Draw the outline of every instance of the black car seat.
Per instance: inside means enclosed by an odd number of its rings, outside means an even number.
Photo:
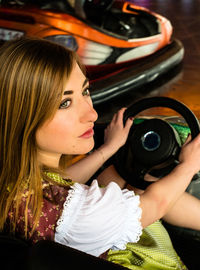
[[[27,269],[27,257],[28,259],[29,246],[28,242],[26,242],[22,240],[6,234],[0,234],[0,269],[20,269],[22,270]]]
[[[6,234],[0,234],[0,269],[13,270],[13,269],[28,270],[49,270],[62,269],[62,270],[71,268],[76,269],[83,268],[87,270],[98,270],[102,269],[115,270],[122,270],[126,268],[110,262],[105,260],[85,253],[72,248],[61,245],[52,241],[44,240],[38,242],[32,245],[25,241]]]

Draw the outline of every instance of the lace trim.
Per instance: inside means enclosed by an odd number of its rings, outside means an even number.
[[[140,207],[140,196],[136,195],[135,195],[133,191],[129,191],[125,189],[124,191],[123,189],[123,194],[126,206],[126,210],[124,228],[122,229],[122,233],[120,239],[119,237],[119,242],[116,243],[118,244],[115,244],[113,249],[117,249],[122,250],[126,249],[126,245],[129,241],[134,243],[138,242],[142,233],[143,227],[142,229],[141,220],[142,210]]]
[[[68,195],[65,202],[64,201],[62,214],[60,217],[57,222],[56,232],[58,233],[65,232],[66,234],[66,230],[68,230],[76,217],[76,213],[77,213],[81,206],[81,198],[83,194],[84,190],[84,189],[80,184],[76,183],[75,182],[73,186],[72,184],[70,191],[69,189]]]

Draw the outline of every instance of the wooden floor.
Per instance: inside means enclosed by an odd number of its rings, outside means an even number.
[[[184,47],[185,53],[182,65],[179,69],[172,74],[162,83],[151,86],[149,93],[141,92],[139,91],[132,96],[133,101],[143,97],[152,96],[165,96],[174,98],[186,104],[196,115],[200,120],[200,0],[134,0],[133,3],[145,7],[166,17],[171,21],[174,30],[173,37],[178,39],[183,43]],[[120,101],[112,102],[112,105],[98,108],[100,122],[103,121],[108,121],[116,110],[123,106],[127,106],[126,97],[120,99]],[[156,108],[147,112],[147,114],[168,114],[173,115],[174,111],[167,109]]]

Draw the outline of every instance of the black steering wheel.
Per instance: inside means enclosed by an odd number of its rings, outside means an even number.
[[[153,118],[148,120],[145,120],[138,124],[134,124],[131,129],[126,144],[122,147],[121,147],[114,157],[114,165],[119,174],[130,184],[141,189],[145,189],[151,183],[144,180],[145,173],[158,177],[162,177],[170,172],[178,163],[178,158],[181,146],[180,143],[180,138],[176,130],[167,122],[158,118]],[[190,129],[192,138],[193,139],[199,134],[200,128],[198,120],[191,110],[184,104],[174,99],[166,97],[154,97],[150,98],[146,98],[138,101],[132,105],[125,111],[124,118],[124,123],[130,117],[135,117],[136,115],[144,110],[154,107],[165,107],[170,108],[179,113],[184,118]]]

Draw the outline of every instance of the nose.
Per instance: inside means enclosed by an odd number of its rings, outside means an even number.
[[[93,107],[93,105],[91,99],[89,100],[84,100],[82,103],[80,117],[80,121],[84,123],[87,122],[95,122],[97,120],[98,116],[97,112],[96,111]]]

